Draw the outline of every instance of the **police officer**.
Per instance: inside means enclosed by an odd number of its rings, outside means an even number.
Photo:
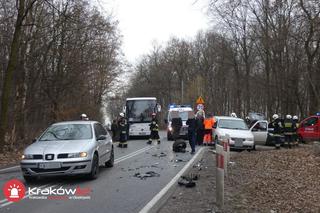
[[[156,139],[158,144],[160,144],[159,129],[158,121],[157,121],[156,117],[156,113],[152,113],[152,120],[150,124],[150,132],[151,130],[149,141],[146,143],[151,144],[153,139]]]
[[[294,126],[293,122],[292,117],[291,115],[286,115],[286,119],[284,121],[284,129],[285,143],[289,146],[287,147],[291,148],[293,140],[293,138]]]
[[[272,120],[271,126],[274,130],[273,132],[275,143],[275,145],[276,149],[280,149],[281,141],[282,128],[283,128],[281,120],[280,120],[278,115],[276,114],[275,113],[272,117],[273,121]]]
[[[126,120],[124,116],[124,113],[119,113],[120,117],[118,122],[118,126],[120,135],[119,140],[119,145],[117,146],[122,147],[127,147],[127,124]]]
[[[295,115],[293,117],[293,134],[292,138],[293,136],[294,145],[298,146],[298,136],[297,131],[299,127],[299,122],[298,117],[299,116]]]

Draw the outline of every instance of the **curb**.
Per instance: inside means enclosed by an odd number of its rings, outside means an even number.
[[[205,147],[201,147],[197,153],[190,160],[177,174],[169,183],[146,204],[139,212],[140,213],[155,213],[159,211],[166,202],[171,196],[173,194],[174,190],[177,186],[177,183],[181,175],[182,175],[187,172],[197,159],[199,159],[203,154],[206,149]]]

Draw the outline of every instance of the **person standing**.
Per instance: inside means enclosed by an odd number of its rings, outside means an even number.
[[[119,137],[119,147],[127,147],[127,124],[126,120],[124,116],[124,113],[120,113],[120,117],[118,122],[119,134],[120,134]]]
[[[299,127],[299,122],[298,117],[299,116],[295,115],[293,117],[293,134],[292,138],[293,136],[294,145],[298,146],[299,142],[299,140],[297,132]]]
[[[189,111],[188,114],[188,120],[186,121],[186,125],[188,125],[188,138],[191,149],[191,154],[193,154],[195,153],[196,133],[196,122],[195,117],[193,111]]]
[[[290,149],[292,146],[293,139],[292,135],[293,137],[294,128],[294,124],[292,118],[292,116],[290,115],[286,115],[286,119],[284,121],[284,130],[285,142],[288,146]]]
[[[196,124],[195,128],[196,132],[196,144],[200,146],[204,145],[203,144],[204,132],[204,113],[202,111],[198,111],[196,115]]]
[[[282,127],[283,129],[282,123],[278,115],[276,114],[275,113],[272,117],[273,121],[271,123],[271,128],[275,129],[273,130],[273,134],[275,142],[275,147],[276,149],[280,149],[281,141]]]
[[[81,121],[82,120],[88,121],[89,119],[87,115],[85,114],[81,114],[80,117]]]
[[[208,114],[208,117],[204,119],[204,136],[203,143],[206,145],[211,145],[213,143],[212,138],[212,132],[215,121],[211,114]]]
[[[150,124],[150,129],[151,133],[150,134],[149,141],[146,143],[151,144],[153,139],[157,140],[157,143],[160,144],[159,129],[158,121],[157,121],[156,117],[156,113],[152,113],[152,120]]]
[[[116,119],[115,118],[112,122],[111,127],[112,136],[112,140],[114,141],[118,140],[116,138],[117,135],[118,127]]]

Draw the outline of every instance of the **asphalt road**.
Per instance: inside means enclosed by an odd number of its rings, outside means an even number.
[[[0,212],[24,213],[29,212],[35,213],[52,212],[84,213],[107,212],[113,213],[138,212],[174,177],[193,156],[189,152],[176,154],[172,152],[172,141],[167,141],[165,137],[165,133],[161,131],[161,138],[162,142],[158,146],[155,141],[152,145],[147,145],[145,140],[130,140],[127,148],[119,148],[115,146],[115,164],[113,168],[101,168],[99,178],[95,180],[90,181],[80,177],[63,177],[43,179],[30,187],[36,186],[44,189],[47,187],[73,189],[79,187],[83,189],[90,189],[89,199],[83,200],[72,200],[68,199],[58,200],[50,200],[46,199],[38,200],[31,199],[27,196],[21,201],[14,203],[7,202],[2,192],[0,196]],[[15,179],[23,180],[19,167],[9,171],[0,171],[0,184],[2,187],[7,180]],[[137,173],[143,174],[150,171],[153,171],[161,176],[151,177],[143,179],[133,176]],[[25,184],[27,189],[30,186]],[[188,146],[187,151],[191,150]]]

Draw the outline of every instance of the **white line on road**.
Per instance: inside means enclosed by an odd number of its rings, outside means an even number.
[[[153,199],[146,204],[146,206],[138,213],[148,213],[157,203],[169,190],[173,185],[177,182],[181,175],[183,175],[188,168],[193,164],[195,160],[200,154],[204,148],[205,147],[201,147],[198,151],[193,157],[193,158],[189,160],[189,161],[171,181],[157,194],[153,197]]]
[[[133,157],[142,153],[153,148],[155,146],[148,146],[133,152],[127,155],[121,157],[115,160],[115,164],[117,164],[123,161]],[[6,202],[7,200],[8,199],[4,199],[0,201],[0,208],[2,208],[13,203],[15,202],[9,202],[11,201]],[[57,186],[58,185],[47,186],[50,184],[48,184],[38,187],[39,189],[47,187],[48,188]],[[25,195],[24,199],[30,196],[31,195]],[[17,167],[21,167],[19,166],[14,166]],[[13,168],[15,167],[10,167]],[[11,168],[6,168],[9,169]],[[2,203],[4,204],[1,204]]]
[[[149,146],[144,148],[143,148],[134,152],[119,158],[115,160],[115,162],[116,164],[121,162],[122,161],[126,160],[130,158],[140,154],[144,152],[153,148],[155,146]]]
[[[17,166],[10,167],[3,169],[0,170],[0,172],[7,171],[19,168],[21,167],[17,165]]]

